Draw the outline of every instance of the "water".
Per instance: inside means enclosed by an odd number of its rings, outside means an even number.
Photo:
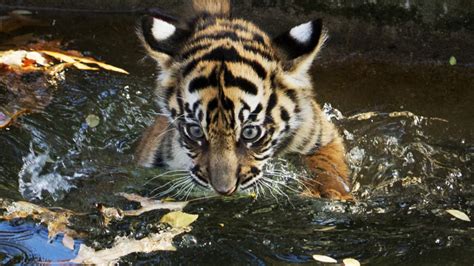
[[[347,58],[332,62],[323,56],[323,63],[314,68],[319,102],[326,103],[325,110],[344,134],[355,187],[356,203],[345,203],[299,197],[295,192],[287,191],[288,197],[267,193],[256,200],[249,197],[215,198],[193,202],[186,208],[186,212],[199,214],[192,231],[175,239],[176,252],[160,252],[148,254],[133,254],[123,258],[122,262],[141,263],[258,264],[313,263],[312,254],[323,254],[341,260],[350,256],[371,265],[471,265],[474,260],[474,228],[472,223],[457,220],[447,214],[445,209],[458,209],[473,217],[474,189],[472,158],[474,154],[472,113],[474,74],[470,66],[452,67],[432,62],[405,64],[380,63],[372,58]],[[79,212],[92,212],[97,202],[126,209],[137,206],[125,202],[113,194],[124,191],[146,194],[164,181],[145,182],[160,172],[136,168],[132,163],[134,147],[141,133],[154,118],[153,93],[154,66],[150,60],[143,60],[145,54],[132,34],[136,18],[132,16],[85,16],[44,14],[42,18],[56,26],[36,29],[35,33],[44,38],[74,40],[69,47],[128,70],[131,74],[127,76],[108,72],[82,72],[70,69],[54,94],[51,104],[43,111],[23,117],[16,124],[0,132],[0,197],[16,200],[25,199],[47,206],[59,206]],[[67,250],[60,244],[61,236],[49,242],[45,227],[31,222],[0,222],[0,264],[39,261],[62,261],[75,256],[77,250]],[[81,241],[96,248],[108,247],[116,235],[146,236],[157,223],[164,212],[158,211],[115,223],[107,230],[102,230],[93,215],[75,225],[90,234]],[[278,170],[296,174],[298,167],[278,160]],[[91,113],[101,118],[98,127],[90,128],[85,120]]]

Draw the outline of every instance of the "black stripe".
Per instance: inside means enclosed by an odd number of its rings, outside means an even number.
[[[266,79],[267,73],[263,66],[255,60],[251,60],[243,57],[232,47],[228,48],[224,47],[217,47],[201,57],[192,60],[184,67],[183,72],[184,77],[188,75],[197,65],[201,61],[216,61],[223,62],[221,61],[234,62],[241,62],[249,65],[257,74],[261,79]]]
[[[213,98],[212,100],[208,102],[207,108],[207,112],[209,113],[215,110],[218,106],[218,100],[217,98]]]
[[[248,118],[250,120],[255,121],[257,117],[262,110],[263,108],[261,104],[259,103],[256,107],[254,111],[252,111]]]
[[[212,40],[229,39],[233,41],[239,42],[244,41],[249,41],[256,42],[260,44],[265,45],[266,44],[264,40],[263,36],[260,35],[255,33],[249,33],[251,34],[253,38],[251,39],[245,37],[240,35],[235,31],[234,31],[221,30],[213,34],[206,34],[198,36],[190,40],[190,42],[194,42],[197,43],[204,40]]]
[[[269,123],[273,121],[273,119],[271,115],[271,112],[276,105],[278,100],[277,96],[275,92],[273,92],[270,96],[267,105],[266,112],[265,123]]]
[[[229,70],[225,69],[224,72],[224,78],[225,86],[228,87],[238,87],[245,92],[249,94],[256,95],[257,95],[258,91],[257,87],[251,82],[246,79],[240,77],[236,77],[232,75],[232,74]]]
[[[280,113],[281,119],[287,122],[288,120],[289,122],[290,117],[288,112],[282,105],[280,108]]]
[[[269,61],[273,61],[274,59],[273,55],[267,51],[264,50],[251,45],[245,44],[243,46],[245,50],[249,51],[261,56]]]
[[[204,50],[209,48],[210,46],[210,44],[199,44],[184,50],[181,55],[180,58],[182,59],[186,59],[191,56],[200,51],[200,50]]]

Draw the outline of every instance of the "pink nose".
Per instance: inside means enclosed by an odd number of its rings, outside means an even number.
[[[235,186],[229,189],[225,188],[215,188],[216,192],[220,194],[225,196],[229,196],[233,194],[236,190],[237,187]]]

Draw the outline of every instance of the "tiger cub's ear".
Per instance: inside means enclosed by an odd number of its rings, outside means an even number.
[[[150,56],[156,60],[162,68],[165,68],[171,64],[173,56],[176,54],[190,35],[190,31],[179,27],[179,23],[176,19],[161,13],[155,10],[152,14],[152,16],[145,16],[142,18],[141,25],[138,30],[138,34]]]
[[[287,62],[286,63],[287,71],[294,75],[306,75],[319,51],[327,38],[326,33],[323,29],[321,18],[294,27],[288,31],[274,38],[273,42],[277,48],[281,50],[286,57]]]

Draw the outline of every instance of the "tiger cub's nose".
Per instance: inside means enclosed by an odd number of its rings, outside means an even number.
[[[218,187],[214,187],[215,191],[220,194],[225,196],[229,196],[233,194],[236,190],[237,186],[233,186],[229,188],[228,186],[216,186]]]

